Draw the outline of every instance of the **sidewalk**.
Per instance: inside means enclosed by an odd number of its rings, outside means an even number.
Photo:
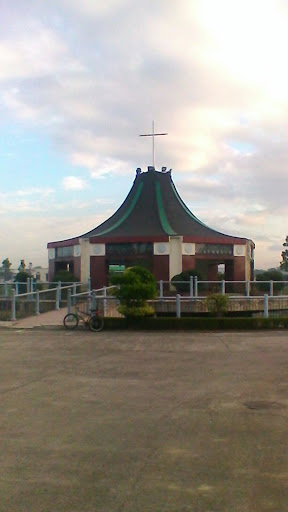
[[[56,310],[32,316],[14,321],[0,321],[0,328],[30,329],[41,327],[42,328],[47,327],[51,327],[55,328],[63,326],[63,319],[67,312],[67,307],[59,309],[61,310]]]

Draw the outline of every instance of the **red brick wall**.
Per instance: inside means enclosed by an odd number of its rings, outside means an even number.
[[[52,281],[55,273],[55,261],[54,259],[50,259],[48,263],[48,280],[51,281]]]
[[[74,275],[77,279],[79,282],[81,279],[81,257],[74,257],[73,260],[73,271]]]
[[[93,289],[97,289],[107,285],[106,267],[105,264],[105,256],[91,256],[90,259],[90,267],[91,285]]]
[[[185,271],[195,269],[196,260],[194,254],[193,256],[183,255],[182,258],[182,271]]]
[[[161,280],[168,281],[169,281],[169,255],[154,255],[153,260],[153,273],[156,280],[157,281]]]
[[[235,257],[234,260],[234,270],[233,275],[234,273],[234,278],[233,278],[236,282],[237,280],[241,281],[244,281],[245,279],[245,257],[243,256],[239,257]]]

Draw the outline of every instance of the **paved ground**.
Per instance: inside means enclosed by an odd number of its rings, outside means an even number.
[[[6,327],[4,328],[29,329],[43,327],[55,327],[63,325],[63,319],[67,312],[67,307],[66,307],[59,310],[55,310],[37,315],[32,316],[14,321],[0,321],[0,328]]]
[[[0,510],[12,512],[187,512],[288,512],[288,453],[287,449],[288,427],[288,340],[285,332],[224,333],[127,333],[103,332],[95,334],[88,331],[68,332],[60,330],[48,331],[0,330],[1,456],[0,473],[1,489]]]

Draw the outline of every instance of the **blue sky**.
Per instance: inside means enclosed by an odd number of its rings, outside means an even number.
[[[1,0],[0,38],[0,223],[0,260],[8,257],[16,268],[22,258],[36,265],[47,266],[46,242],[76,236],[91,229],[115,212],[130,191],[138,165],[143,169],[152,164],[152,140],[138,138],[140,133],[150,132],[154,118],[156,131],[168,132],[169,136],[156,139],[156,168],[173,167],[173,179],[183,199],[196,216],[206,224],[225,233],[254,239],[256,246],[256,268],[268,268],[279,264],[283,242],[287,234],[287,175],[288,147],[287,142],[288,72],[283,64],[286,60],[288,9],[285,0],[205,0],[157,1],[107,0],[103,2],[92,0],[46,0],[35,2]]]

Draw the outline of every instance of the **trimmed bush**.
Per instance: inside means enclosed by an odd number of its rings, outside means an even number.
[[[220,330],[225,331],[252,330],[275,329],[288,329],[288,317],[255,318],[213,317],[198,317],[192,318],[188,317],[184,318],[168,317],[148,318],[150,317],[142,318],[105,318],[105,329],[118,330],[126,329],[160,331],[170,330],[181,331],[216,331]]]
[[[125,305],[120,305],[118,309],[119,312],[127,318],[131,318],[148,317],[154,316],[155,313],[153,308],[149,305],[145,305],[140,307],[129,307]]]
[[[273,284],[273,290],[274,292],[278,292],[282,290],[285,286],[284,276],[283,276],[282,272],[275,270],[268,271],[270,270],[257,274],[256,279],[257,283],[257,287],[260,291],[269,293],[270,289],[270,283],[268,282],[262,282],[261,284],[261,281],[284,281],[283,284],[278,282]]]
[[[190,288],[190,277],[197,277],[199,281],[203,278],[200,272],[194,269],[184,271],[179,274],[175,275],[171,280],[171,282],[176,289],[177,293],[185,292],[189,292]]]
[[[137,317],[146,316],[151,314],[151,307],[147,305],[147,300],[156,297],[156,282],[152,273],[143,267],[132,267],[126,269],[123,274],[114,275],[112,278],[112,284],[119,286],[115,294],[120,302],[119,312],[128,317]]]
[[[211,294],[213,295],[208,296],[205,302],[206,302],[209,311],[212,315],[217,316],[223,316],[226,312],[228,308],[229,298],[227,295],[215,294]]]

